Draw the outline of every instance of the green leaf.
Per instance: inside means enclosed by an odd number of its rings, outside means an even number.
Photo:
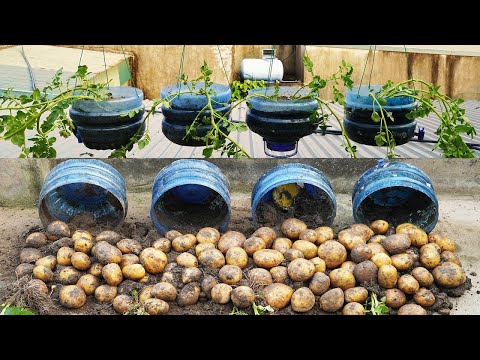
[[[378,134],[377,134],[374,139],[377,146],[383,146],[386,142],[386,140],[382,133]]]
[[[379,114],[375,111],[373,111],[371,117],[372,120],[377,123],[380,122],[381,119]]]
[[[209,158],[212,156],[213,152],[214,149],[211,147],[207,147],[203,149],[202,153],[204,157]]]
[[[25,133],[23,132],[24,133],[19,133],[11,137],[10,140],[12,143],[18,146],[23,146],[25,142]]]

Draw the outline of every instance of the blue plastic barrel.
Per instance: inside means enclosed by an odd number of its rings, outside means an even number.
[[[188,86],[184,84],[176,84],[167,86],[161,89],[160,95],[162,99],[166,98],[173,99],[171,102],[171,107],[175,109],[190,110],[202,110],[207,105],[208,101],[207,96],[193,93],[205,87],[203,82],[197,82],[194,88],[192,83],[189,81]],[[215,92],[211,95],[212,105],[214,109],[225,107],[230,99],[231,95],[231,90],[229,86],[217,83],[213,83],[209,88]]]
[[[312,228],[324,225],[331,226],[336,216],[336,199],[329,181],[323,172],[311,166],[300,163],[289,163],[280,165],[268,171],[258,180],[253,189],[251,199],[252,219],[257,224],[267,225],[272,226],[279,225],[283,219],[290,217],[296,217],[306,222],[309,227]],[[298,183],[303,189],[307,199],[311,199],[312,203],[304,199],[293,205],[291,211],[282,209],[274,204],[272,194],[275,188],[279,186],[293,183]],[[308,218],[303,218],[297,215],[299,210],[308,214]],[[266,215],[261,213],[261,208],[268,209],[268,220]]]
[[[409,164],[401,162],[385,162],[379,159],[379,164],[363,173],[355,185],[352,193],[353,215],[356,222],[367,224],[374,220],[381,219],[388,221],[393,226],[403,223],[413,223],[428,232],[433,230],[438,220],[438,203],[433,185],[429,177],[421,170]]]
[[[128,207],[125,178],[111,166],[101,161],[93,159],[71,159],[63,162],[53,168],[46,177],[39,196],[38,208],[41,221],[46,227],[51,221],[60,220],[68,223],[76,217],[84,214],[96,220],[98,224],[109,226],[113,228],[120,226],[126,217]]]
[[[213,227],[218,229],[222,232],[226,230],[229,223],[231,210],[230,201],[229,182],[218,167],[209,162],[202,160],[181,159],[173,162],[161,170],[154,179],[150,216],[158,233],[162,235],[166,232],[173,229],[183,232],[195,232],[204,227]]]

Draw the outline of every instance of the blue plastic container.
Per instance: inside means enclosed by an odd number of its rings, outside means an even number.
[[[376,145],[375,137],[380,130],[380,124],[374,122],[371,118],[374,109],[379,112],[378,104],[374,104],[373,98],[369,96],[370,90],[376,92],[381,89],[381,85],[363,85],[354,87],[350,90],[346,90],[345,104],[344,108],[345,112],[344,126],[346,132],[350,139],[359,143],[369,145]],[[409,119],[405,116],[414,108],[415,104],[413,97],[402,97],[386,98],[387,104],[382,108],[386,111],[391,112],[395,122],[386,117],[388,128],[392,134],[397,146],[407,143],[414,135],[416,127],[416,123],[415,119]]]
[[[352,195],[353,215],[356,222],[368,224],[372,221],[379,219],[387,220],[391,225],[396,226],[402,223],[413,223],[428,232],[433,230],[438,220],[438,203],[433,185],[430,179],[423,171],[409,164],[401,162],[385,162],[381,159],[378,165],[366,171],[355,184]]]
[[[304,190],[308,197],[315,201],[316,208],[308,208],[309,219],[299,218],[307,223],[310,228],[313,228],[324,225],[331,226],[336,216],[336,199],[329,181],[323,172],[311,166],[300,163],[290,163],[277,166],[267,172],[258,180],[253,189],[251,199],[252,219],[257,224],[263,224],[272,226],[277,225],[285,218],[291,217],[295,217],[295,211],[289,213],[274,205],[272,195],[275,188],[281,185],[295,183],[299,184]],[[269,208],[269,215],[270,219],[266,220],[264,215],[259,213],[262,206]],[[304,201],[297,206],[309,206],[311,205]],[[272,211],[277,211],[276,215],[272,215]]]
[[[85,214],[95,219],[98,224],[105,225],[115,228],[122,224],[126,216],[128,208],[125,179],[118,171],[111,166],[101,161],[93,159],[66,160],[54,167],[47,175],[40,193],[38,204],[39,216],[44,226],[55,220],[60,220],[68,223],[79,215]]]
[[[207,97],[204,95],[200,95],[186,92],[190,91],[188,86],[183,84],[173,84],[165,87],[161,89],[160,96],[162,99],[180,93],[180,95],[176,96],[171,103],[172,109],[191,110],[202,110],[207,105],[208,101]],[[232,93],[230,87],[222,84],[214,83],[210,87],[215,93],[211,96],[212,102],[212,106],[214,109],[225,107],[230,99]],[[204,87],[204,82],[201,82],[196,83],[194,91],[198,91]],[[191,88],[193,83],[188,83]]]
[[[218,167],[209,162],[202,160],[181,159],[173,162],[161,170],[154,179],[150,216],[158,233],[162,235],[168,231],[173,229],[183,232],[195,232],[206,226],[217,228],[222,232],[226,230],[229,223],[231,210],[230,201],[229,182]]]

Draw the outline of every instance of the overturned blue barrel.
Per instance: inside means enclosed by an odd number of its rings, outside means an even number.
[[[413,223],[428,232],[433,230],[438,220],[438,203],[433,185],[430,179],[424,172],[412,165],[401,162],[385,162],[379,159],[379,164],[363,173],[356,183],[352,192],[353,215],[356,222],[366,224],[378,219],[387,220],[391,225],[396,226],[402,223]]]
[[[79,217],[89,222],[94,221],[96,224],[113,228],[120,226],[126,217],[128,206],[125,178],[111,166],[101,161],[93,159],[71,159],[63,162],[53,168],[46,177],[39,196],[38,209],[40,218],[44,226],[55,220],[60,220],[68,223],[74,221]]]
[[[349,138],[358,143],[369,145],[376,145],[375,136],[380,132],[380,124],[374,122],[371,118],[374,109],[378,112],[380,111],[378,105],[374,103],[373,97],[369,96],[370,91],[376,92],[383,88],[379,85],[363,85],[354,87],[346,92],[344,111],[345,111],[345,118],[343,122],[345,130]],[[394,137],[396,145],[401,145],[406,143],[412,139],[414,135],[416,127],[416,122],[414,117],[407,116],[415,106],[415,100],[411,97],[404,96],[396,97],[386,98],[386,105],[382,106],[384,111],[391,112],[394,122],[385,114],[388,129]]]
[[[87,148],[100,150],[111,149],[117,149],[128,143],[132,137],[136,136],[141,137],[145,129],[144,118],[143,91],[137,88],[125,86],[118,86],[105,89],[110,94],[110,98],[98,101],[92,100],[79,100],[75,102],[69,112],[70,117],[75,126],[75,134],[79,141],[84,143]],[[132,117],[127,114],[131,113]]]
[[[323,172],[311,166],[299,163],[289,163],[277,166],[267,172],[258,180],[253,189],[251,200],[252,218],[255,224],[274,227],[280,225],[285,219],[294,217],[304,221],[311,229],[322,225],[331,226],[336,216],[336,199],[329,181]],[[288,188],[289,184],[294,184],[293,188]]]
[[[202,160],[181,159],[173,162],[164,168],[156,175],[153,186],[150,216],[157,231],[161,234],[173,229],[183,232],[191,232],[195,233],[202,227],[213,227],[218,229],[222,232],[226,230],[229,223],[231,210],[230,201],[229,182],[218,167],[209,162]]]

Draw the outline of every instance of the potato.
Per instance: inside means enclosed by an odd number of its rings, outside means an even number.
[[[175,278],[172,272],[168,271],[164,271],[160,280],[162,282],[168,282],[174,284],[175,280]]]
[[[347,249],[351,251],[355,245],[366,243],[365,239],[363,235],[351,229],[347,229],[340,231],[338,235],[338,242],[341,244]]]
[[[150,315],[164,315],[168,313],[169,309],[169,304],[161,299],[152,298],[150,299],[145,300],[144,305],[143,303],[146,312]]]
[[[61,221],[54,221],[47,226],[46,231],[46,235],[49,240],[54,241],[64,237],[70,237],[71,232],[67,224]]]
[[[353,271],[353,275],[358,283],[376,283],[378,275],[378,268],[371,260],[366,260],[356,265]]]
[[[15,270],[15,274],[18,280],[24,276],[32,274],[33,270],[35,266],[34,264],[23,263],[18,265]]]
[[[434,278],[432,274],[426,268],[422,267],[415,267],[417,268],[413,269],[411,273],[413,277],[417,280],[420,286],[425,287],[430,287],[434,282]]]
[[[152,293],[153,287],[155,286],[146,286],[140,291],[139,296],[139,301],[140,303],[144,303],[146,300],[154,297]]]
[[[377,235],[382,235],[386,234],[389,228],[389,223],[383,220],[374,220],[370,225],[370,229]]]
[[[86,254],[82,252],[75,252],[71,257],[71,262],[73,267],[79,270],[87,270],[91,267],[91,262],[90,257]]]
[[[354,302],[359,303],[364,303],[368,297],[368,291],[364,287],[358,286],[359,287],[355,287],[349,288],[344,291],[345,301],[346,303],[350,303]]]
[[[372,254],[375,255],[379,253],[383,253],[389,255],[388,253],[380,243],[375,243],[371,242],[366,245],[372,250]]]
[[[49,294],[49,291],[47,286],[42,280],[38,279],[31,279],[27,284],[28,289],[30,290],[34,289],[38,292],[47,295]]]
[[[210,227],[206,227],[199,230],[196,236],[198,243],[209,243],[216,244],[219,240],[221,235],[219,231],[217,229]]]
[[[375,235],[367,242],[370,243],[376,243],[380,244],[382,240],[386,238],[388,236],[382,235]]]
[[[48,255],[36,261],[35,265],[41,265],[49,267],[52,271],[55,270],[56,264],[57,264],[57,260],[55,256],[51,255]]]
[[[322,226],[317,228],[316,227],[315,231],[317,234],[317,240],[316,244],[319,245],[323,243],[328,240],[333,240],[334,236],[334,232],[333,231],[330,227],[326,226]]]
[[[284,254],[285,259],[288,261],[292,261],[298,258],[304,258],[304,257],[303,253],[299,250],[295,249],[288,249]]]
[[[61,288],[59,294],[59,298],[60,302],[63,306],[67,308],[76,309],[80,308],[85,305],[86,301],[86,294],[82,289],[75,285],[69,285]]]
[[[93,235],[89,232],[85,230],[78,230],[74,231],[71,237],[73,242],[74,242],[79,239],[84,238],[89,240],[93,242]]]
[[[134,303],[134,299],[131,296],[123,294],[125,295],[118,295],[113,301],[113,307],[116,312],[121,314],[125,314],[129,309],[133,307]]]
[[[146,274],[143,278],[138,281],[139,283],[144,284],[145,284],[149,282],[150,278],[148,274]]]
[[[46,266],[42,265],[38,265],[33,268],[33,276],[38,279],[42,280],[44,282],[50,282],[54,280],[54,274],[50,268]]]
[[[90,274],[84,274],[86,275],[82,275],[76,284],[79,287],[84,291],[86,295],[91,295],[95,292],[96,288],[100,285],[100,281],[97,277]]]
[[[65,267],[59,271],[58,276],[58,281],[65,285],[72,285],[76,284],[82,275],[82,273],[78,270],[71,266],[67,266]]]
[[[420,306],[415,304],[407,304],[405,305],[404,305],[399,309],[397,314],[400,315],[427,315],[427,311]]]
[[[215,249],[207,249],[202,252],[201,253],[198,258],[199,262],[204,266],[210,267],[213,268],[220,268],[225,265],[225,258],[223,254],[219,250]]]
[[[124,254],[123,256],[122,254],[122,259],[119,265],[122,270],[124,267],[128,265],[139,264],[140,261],[138,256],[134,254]]]
[[[405,234],[410,238],[411,242],[411,246],[419,248],[423,246],[424,245],[428,244],[428,236],[425,231],[418,227],[408,227],[401,229],[400,234]]]
[[[323,311],[330,312],[335,312],[341,309],[344,304],[344,292],[340,288],[336,288],[329,290],[322,295],[321,296],[319,301],[320,303],[320,307]]]
[[[51,243],[47,246],[47,252],[49,253],[56,254],[60,248],[65,247],[73,247],[73,241],[69,238],[62,238],[60,239],[55,241]]]
[[[200,287],[198,283],[193,282],[185,285],[180,291],[177,297],[177,303],[181,306],[193,305],[197,302],[200,295],[201,288]]]
[[[209,249],[215,249],[215,244],[207,242],[203,242],[205,243],[201,243],[195,246],[195,253],[198,258],[199,256],[204,250]]]
[[[432,269],[436,267],[440,262],[441,258],[439,253],[431,244],[427,244],[422,247],[420,251],[420,262],[424,267],[428,269]]]
[[[385,264],[391,265],[392,263],[391,258],[387,255],[383,253],[379,253],[373,256],[372,256],[370,260],[379,268],[383,265],[387,265]]]
[[[246,240],[245,236],[239,232],[235,231],[229,231],[225,233],[220,237],[220,238],[217,245],[219,251],[220,250],[224,255],[228,250],[229,248],[234,247],[243,247],[244,244]]]
[[[156,284],[151,288],[150,293],[153,297],[169,302],[172,302],[176,300],[178,293],[177,294],[177,289],[171,283],[165,282],[161,282]]]
[[[417,228],[417,226],[411,223],[405,223],[398,225],[395,230],[396,233],[401,233],[404,229],[409,228]]]
[[[456,264],[461,267],[462,265],[459,259],[453,252],[449,251],[443,251],[440,256],[441,258],[441,262],[451,262]]]
[[[116,245],[119,250],[124,254],[128,254],[132,253],[136,255],[139,255],[142,250],[142,246],[141,245],[138,241],[131,239],[121,239]]]
[[[368,226],[364,224],[354,224],[349,228],[356,232],[360,234],[363,238],[365,243],[373,236],[375,235],[374,231]]]
[[[198,261],[196,257],[190,253],[184,252],[177,256],[176,261],[177,264],[181,266],[190,267],[198,267]]]
[[[354,270],[356,265],[353,261],[345,261],[345,262],[341,264],[340,268],[346,269],[347,270],[353,273]]]
[[[258,251],[253,254],[253,260],[256,265],[268,269],[277,266],[285,259],[282,253],[276,250],[268,249],[264,249]]]
[[[266,243],[262,238],[258,237],[254,237],[252,236],[245,241],[243,245],[244,250],[245,250],[248,255],[249,256],[253,256],[253,254],[257,251],[264,249],[266,249]]]
[[[261,238],[265,241],[266,245],[266,248],[270,248],[272,246],[273,242],[277,237],[276,231],[269,227],[262,227],[258,229],[252,234],[252,237],[257,237]]]
[[[23,248],[20,254],[20,262],[23,263],[36,263],[36,261],[43,257],[43,255],[41,251],[35,248]]]
[[[103,231],[98,234],[95,238],[95,243],[104,241],[112,245],[114,245],[122,239],[122,237],[117,233],[116,232],[107,230],[108,231]]]
[[[392,265],[398,270],[401,271],[407,271],[412,267],[414,263],[413,258],[409,255],[405,253],[401,253],[403,254],[398,254],[391,256]]]
[[[118,286],[123,280],[123,275],[119,265],[114,263],[110,264],[106,264],[102,269],[102,275],[108,285],[113,286]],[[131,266],[136,266],[134,265],[128,265]]]
[[[260,268],[252,268],[248,273],[248,279],[252,287],[256,285],[265,286],[263,285],[268,285],[273,283],[273,279],[272,276],[268,270]]]
[[[419,259],[419,252],[417,248],[411,247],[404,252],[411,257],[415,264]]]
[[[162,251],[167,254],[168,253],[171,251],[171,241],[165,238],[160,238],[153,242],[153,243],[151,247]]]
[[[346,248],[340,243],[336,241],[332,240],[328,240],[322,244],[318,248],[318,256],[325,261],[327,268],[331,269],[339,266],[346,260],[347,256]]]
[[[326,270],[326,264],[324,260],[317,256],[309,260],[310,261],[314,264],[315,268],[315,272],[325,272]]]
[[[197,282],[201,280],[203,273],[201,270],[196,267],[187,267],[182,270],[182,283],[185,284],[192,282]]]
[[[80,237],[82,238],[77,238],[74,242],[74,247],[75,251],[80,252],[87,254],[89,254],[94,245],[93,240],[86,238]]]
[[[446,236],[444,236],[437,239],[436,239],[435,243],[440,247],[441,251],[446,251],[455,252],[456,248],[454,241],[450,239]]]
[[[410,295],[414,294],[418,291],[420,287],[418,282],[412,275],[406,274],[401,276],[398,280],[397,287],[403,292]]]
[[[314,307],[315,303],[315,297],[311,290],[307,287],[301,287],[294,292],[291,298],[291,306],[293,311],[302,313],[310,311]]]
[[[293,294],[293,289],[285,284],[275,283],[270,285],[269,285],[263,289],[263,293],[264,299],[268,305],[275,309],[279,310],[284,308],[289,305],[291,299]]]
[[[312,229],[309,229],[305,230],[300,234],[299,239],[302,240],[308,241],[315,244],[318,240],[318,234]]]
[[[208,298],[211,298],[211,291],[214,286],[218,284],[218,281],[211,275],[206,275],[203,279],[201,283],[201,290],[206,294]]]
[[[158,274],[164,269],[168,262],[167,257],[162,251],[154,248],[146,248],[141,252],[139,256],[140,262],[148,273],[154,274]]]
[[[284,221],[281,225],[281,231],[285,237],[289,238],[290,239],[298,239],[301,233],[308,228],[306,224],[302,221],[298,219],[293,218],[289,218]]]
[[[170,230],[164,234],[164,237],[171,241],[173,241],[176,237],[183,236],[181,235],[183,234],[176,230]]]
[[[230,265],[234,265],[237,266],[242,269],[246,267],[248,263],[248,255],[246,251],[242,248],[240,247],[231,247],[226,253],[225,257],[226,261],[226,264]]]
[[[101,276],[102,273],[103,265],[99,263],[93,263],[88,271],[88,273],[98,277]]]
[[[108,285],[99,285],[101,286],[97,287],[94,293],[95,299],[99,302],[104,303],[108,303],[112,302],[117,295],[117,287]]]
[[[357,302],[351,302],[347,304],[346,304],[342,311],[342,315],[365,315],[365,311],[364,306]]]
[[[411,245],[411,241],[408,235],[404,234],[395,234],[387,237],[381,241],[381,244],[386,251],[390,254],[399,254],[405,252]]]
[[[433,269],[433,276],[437,285],[448,288],[452,288],[457,287],[463,284],[466,280],[466,275],[464,269],[454,263],[450,262],[445,262]]]
[[[57,261],[58,265],[67,266],[72,264],[71,259],[72,256],[75,252],[75,250],[68,247],[63,247],[58,250],[57,255]]]
[[[289,277],[294,281],[300,281],[298,282],[306,281],[313,277],[315,273],[315,268],[314,264],[310,261],[305,259],[300,258],[296,259],[289,263],[287,269]]]
[[[373,255],[371,248],[366,244],[356,244],[352,249],[350,255],[351,258],[355,263],[359,263],[363,261],[370,260]]]
[[[309,284],[309,288],[313,293],[315,295],[319,296],[323,294],[329,289],[330,285],[330,277],[325,274],[321,272],[316,272],[313,276]]]
[[[172,245],[173,249],[177,252],[185,252],[187,251],[194,246],[197,242],[197,241],[196,237],[192,234],[188,234],[180,236],[179,236],[174,239],[173,238]]]
[[[386,289],[394,288],[396,286],[397,282],[397,275],[398,277],[397,269],[392,265],[382,265],[378,270],[378,281],[380,285],[381,286]]]
[[[140,264],[133,264],[125,266],[122,270],[121,268],[122,274],[125,278],[130,280],[137,281],[141,280],[146,274],[144,267]]]
[[[231,295],[233,289],[230,285],[223,283],[221,283],[214,286],[211,291],[211,297],[213,301],[219,304],[226,304],[230,301]]]
[[[254,303],[255,299],[255,294],[253,290],[249,287],[247,286],[239,286],[232,290],[231,294],[231,298],[233,305],[240,309],[250,307]]]
[[[241,268],[237,266],[233,265],[224,265],[219,271],[218,275],[221,281],[226,284],[231,285],[237,284],[242,278],[243,274]]]
[[[38,232],[34,232],[27,236],[26,241],[26,247],[37,248],[44,246],[48,244],[48,241],[46,235],[42,233]]]
[[[401,307],[406,303],[406,295],[400,290],[396,288],[393,288],[385,290],[384,294],[385,298],[385,305],[386,305],[391,308],[396,309],[400,308]]]
[[[313,243],[305,240],[298,240],[293,243],[292,248],[301,251],[303,254],[305,259],[309,260],[317,256],[318,250],[317,246]]]
[[[433,293],[429,290],[425,288],[420,288],[414,295],[414,301],[419,305],[423,307],[429,307],[434,305],[436,300],[436,299]]]
[[[92,249],[92,253],[95,257],[102,265],[106,265],[110,263],[120,263],[122,258],[122,252],[116,247],[105,241],[101,241],[97,243]]]
[[[288,272],[287,267],[281,266],[277,266],[270,269],[270,273],[272,277],[274,283],[285,283],[285,282],[288,278]]]
[[[339,288],[343,290],[344,290],[355,287],[355,283],[356,284],[354,275],[349,271],[346,269],[338,268],[340,269],[335,269],[331,271],[329,275],[330,279],[331,286],[335,288]]]

